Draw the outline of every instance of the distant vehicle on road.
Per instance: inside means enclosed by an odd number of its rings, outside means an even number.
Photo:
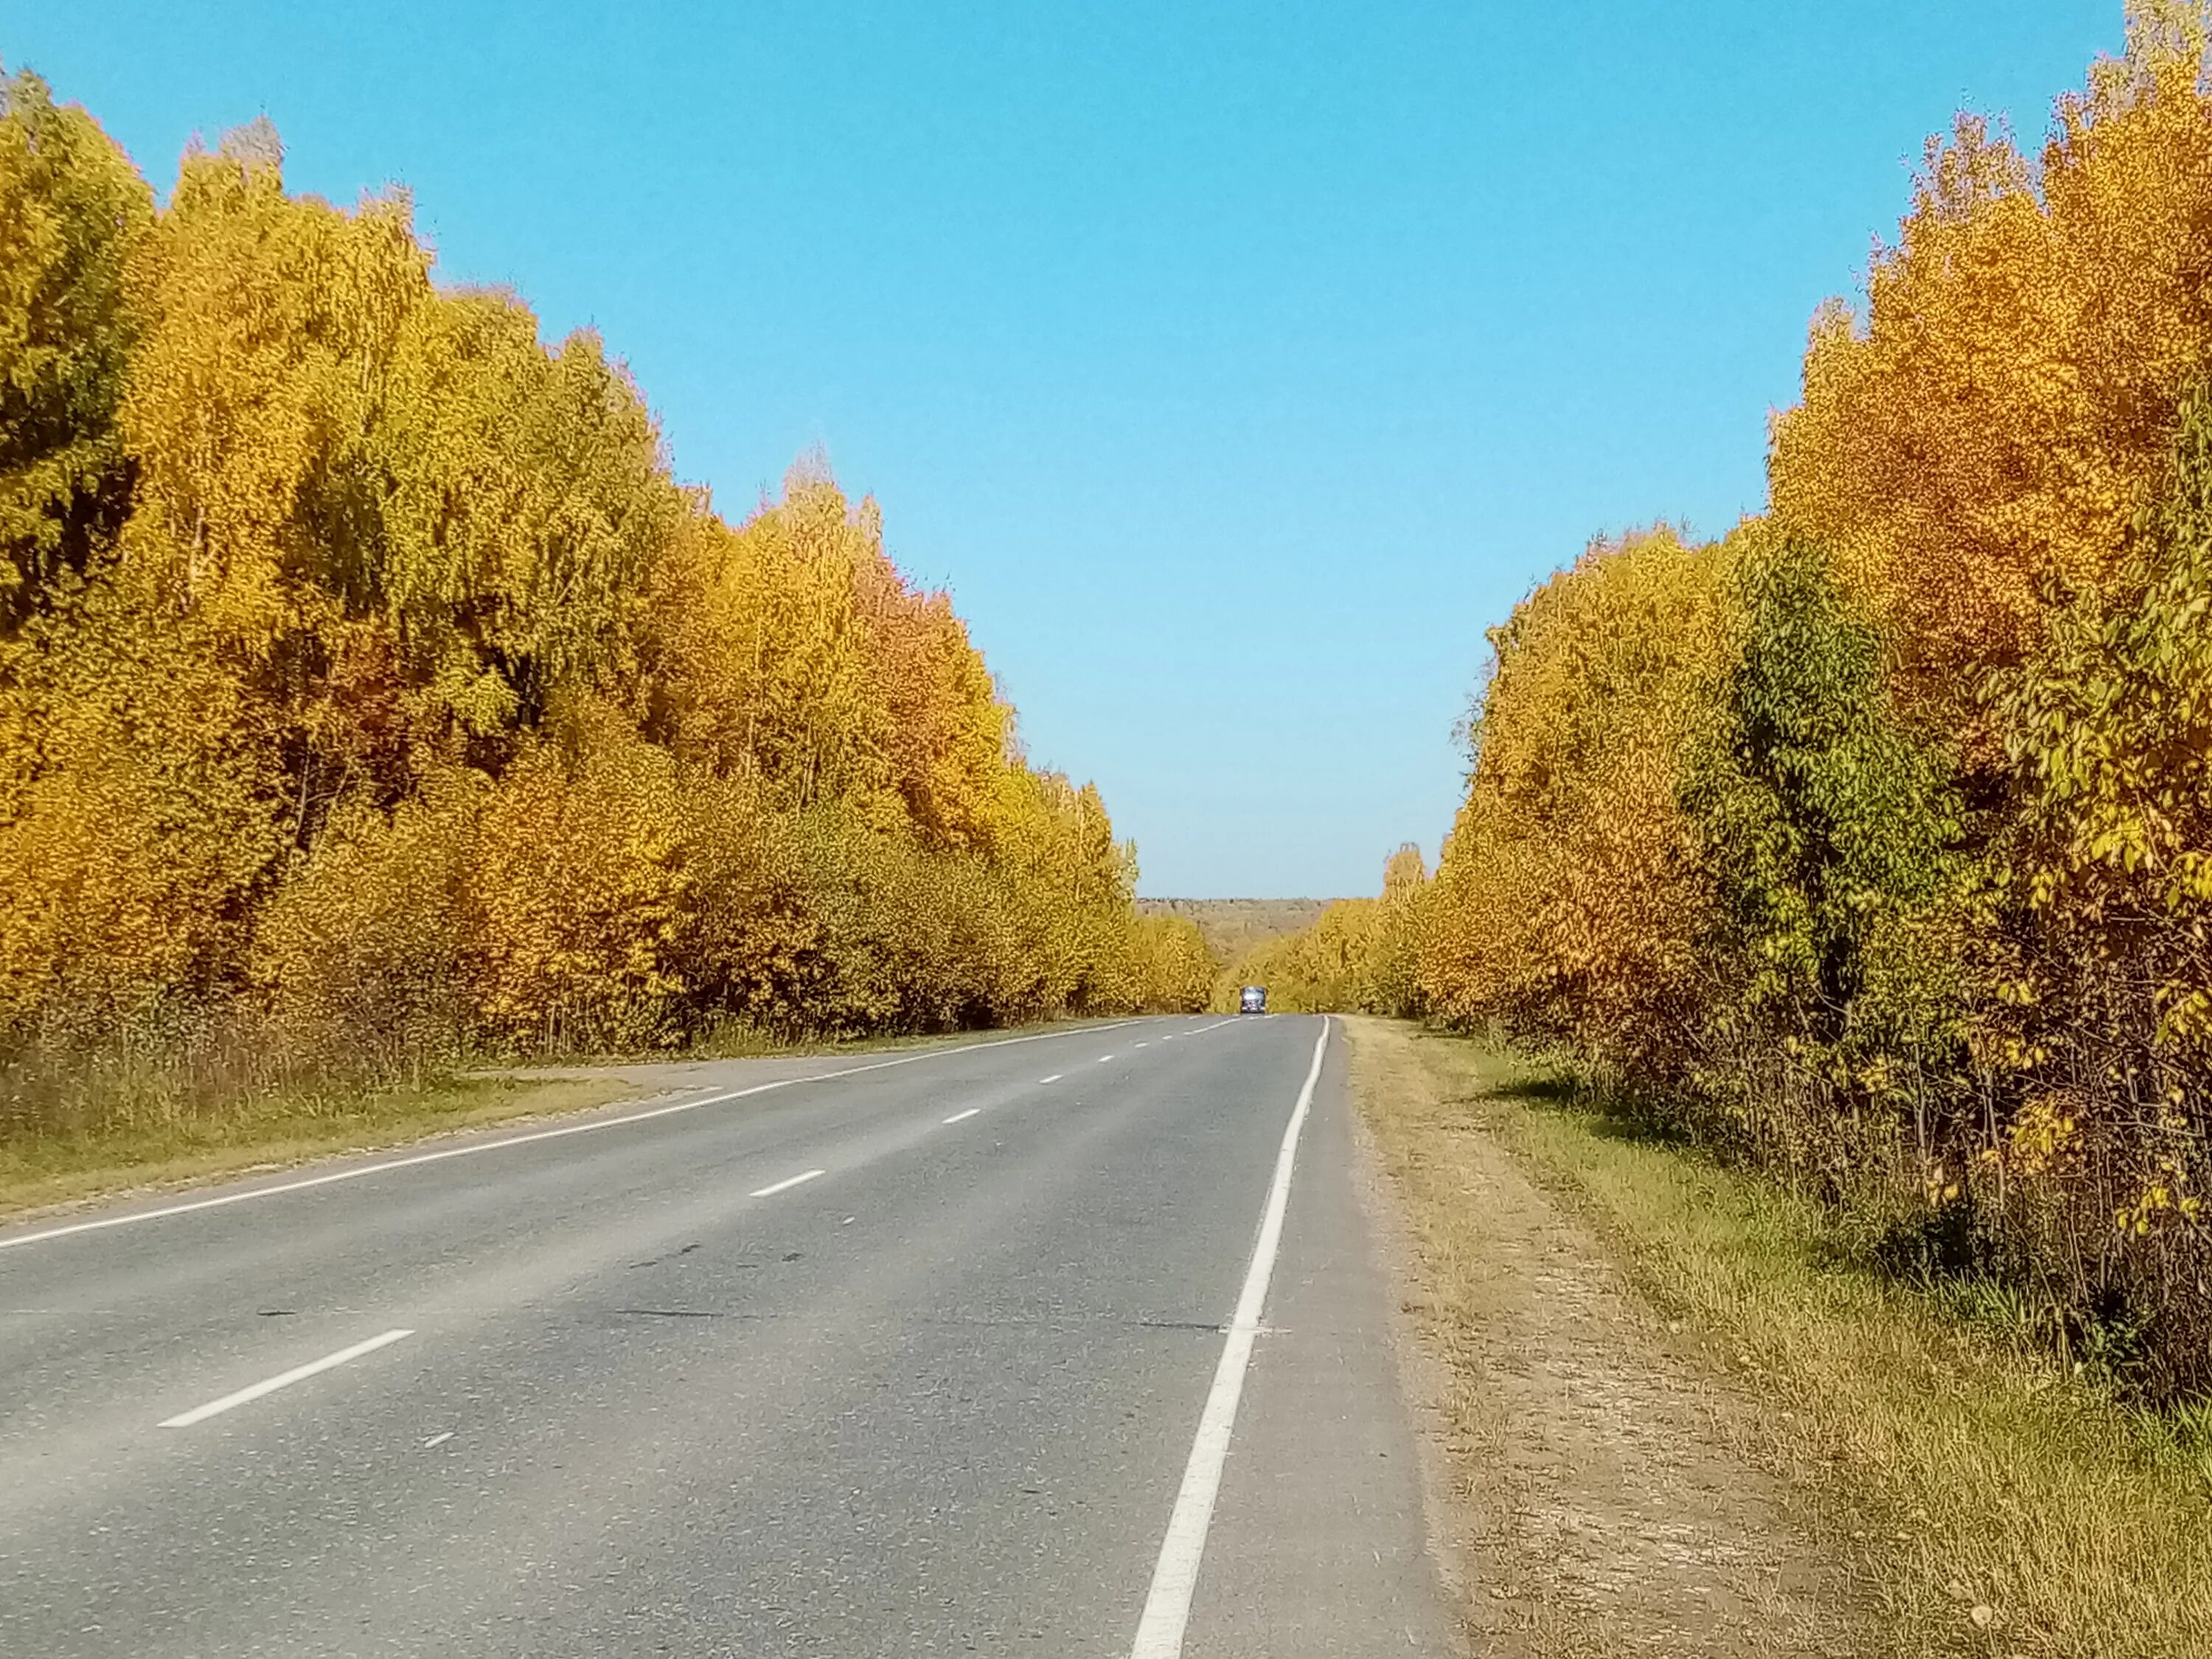
[[[1264,1014],[1267,1011],[1266,1007],[1267,994],[1264,986],[1246,986],[1242,988],[1240,1000],[1240,1014]]]

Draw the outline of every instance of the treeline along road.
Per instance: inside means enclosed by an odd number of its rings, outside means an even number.
[[[702,1039],[837,1037],[1204,1004],[1214,968],[1187,922],[1133,915],[1134,856],[1094,789],[1026,762],[1007,706],[945,594],[916,589],[890,559],[876,504],[850,500],[815,459],[737,520],[671,475],[656,423],[620,361],[588,331],[550,344],[512,293],[439,286],[399,191],[346,209],[286,192],[279,140],[265,121],[185,155],[165,205],[90,116],[23,72],[0,88],[0,216],[10,228],[0,325],[11,390],[0,411],[0,1110],[17,1127],[127,1119],[331,1067],[386,1075],[479,1052],[644,1051]]]

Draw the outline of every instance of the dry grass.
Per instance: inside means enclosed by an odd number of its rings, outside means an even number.
[[[638,1092],[636,1085],[611,1079],[566,1078],[539,1079],[483,1077],[439,1080],[373,1089],[291,1087],[259,1091],[223,1102],[219,1109],[179,1109],[114,1115],[94,1127],[27,1130],[0,1139],[0,1217],[135,1189],[183,1184],[339,1153],[388,1147],[428,1135],[531,1116],[582,1109]]]
[[[1410,1050],[1425,1089],[1400,1086],[1370,1109],[1370,1120],[1415,1228],[1444,1226],[1465,1192],[1451,1177],[1476,1140],[1498,1147],[1606,1239],[1640,1297],[1744,1403],[1738,1430],[1753,1460],[1813,1499],[1839,1558],[1853,1562],[1892,1654],[2043,1659],[2179,1659],[2212,1653],[2212,1439],[2201,1423],[2136,1413],[1990,1329],[1953,1316],[1928,1297],[1853,1264],[1817,1208],[1756,1177],[1717,1168],[1678,1146],[1656,1143],[1553,1086],[1546,1074],[1464,1040],[1359,1020],[1353,1049],[1369,1065],[1386,1048]]]
[[[0,1117],[0,1218],[137,1189],[198,1182],[334,1154],[390,1147],[438,1133],[584,1109],[672,1085],[647,1061],[538,1066],[443,1075],[376,1086],[339,1079],[292,1076],[273,1065],[267,1077],[185,1078],[158,1057],[142,1064],[118,1064],[71,1081],[69,1095],[33,1116]],[[689,1061],[935,1048],[994,1040],[1000,1031],[868,1037],[837,1042],[784,1043],[750,1028],[730,1025],[713,1032],[676,1058]],[[1097,1021],[1045,1022],[1075,1027]]]

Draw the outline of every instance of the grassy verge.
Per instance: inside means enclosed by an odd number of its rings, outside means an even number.
[[[188,1184],[334,1154],[388,1148],[434,1134],[590,1108],[650,1092],[657,1085],[597,1066],[578,1065],[479,1072],[374,1088],[325,1084],[240,1089],[210,1104],[156,1096],[104,1113],[99,1121],[68,1127],[39,1126],[0,1134],[0,1218],[135,1189]],[[982,1031],[939,1036],[867,1038],[835,1044],[783,1045],[733,1037],[662,1060],[708,1060],[762,1056],[864,1054],[988,1041],[1007,1033]]]
[[[20,1133],[0,1139],[0,1217],[137,1188],[189,1183],[337,1153],[388,1147],[431,1134],[550,1113],[580,1109],[641,1092],[637,1085],[616,1079],[473,1078],[373,1089],[290,1088],[257,1092],[224,1103],[221,1109],[163,1112],[84,1128]]]
[[[1354,1047],[1410,1042],[1431,1086],[1425,1100],[1398,1098],[1369,1115],[1415,1224],[1433,1224],[1466,1188],[1452,1178],[1471,1127],[1500,1145],[1520,1167],[1595,1225],[1643,1293],[1712,1364],[1741,1378],[1747,1437],[1757,1462],[1820,1494],[1876,1603],[1895,1654],[2166,1659],[2212,1653],[2212,1438],[2202,1423],[2141,1414],[1929,1297],[1855,1265],[1818,1208],[1755,1176],[1720,1168],[1570,1097],[1544,1072],[1465,1040],[1361,1021]]]

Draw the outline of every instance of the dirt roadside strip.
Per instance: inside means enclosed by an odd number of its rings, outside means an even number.
[[[1392,1188],[1376,1203],[1379,1237],[1406,1288],[1407,1382],[1437,1459],[1431,1474],[1440,1525],[1475,1653],[1507,1659],[1589,1655],[1853,1655],[1874,1650],[1865,1621],[1788,1486],[1742,1455],[1729,1420],[1745,1404],[1667,1346],[1665,1325],[1641,1301],[1597,1238],[1530,1180],[1463,1101],[1447,1098],[1405,1026],[1352,1019],[1352,1085],[1368,1152]]]
[[[1644,1141],[1543,1091],[1540,1076],[1475,1044],[1403,1023],[1346,1018],[1370,1213],[1401,1287],[1402,1369],[1429,1455],[1437,1552],[1460,1595],[1471,1650],[1482,1659],[1595,1659],[1595,1656],[1960,1656],[1964,1659],[2180,1659],[2212,1653],[2212,1432],[2129,1411],[2087,1383],[1835,1258],[1817,1212],[1760,1179],[1718,1170],[1682,1149]]]

